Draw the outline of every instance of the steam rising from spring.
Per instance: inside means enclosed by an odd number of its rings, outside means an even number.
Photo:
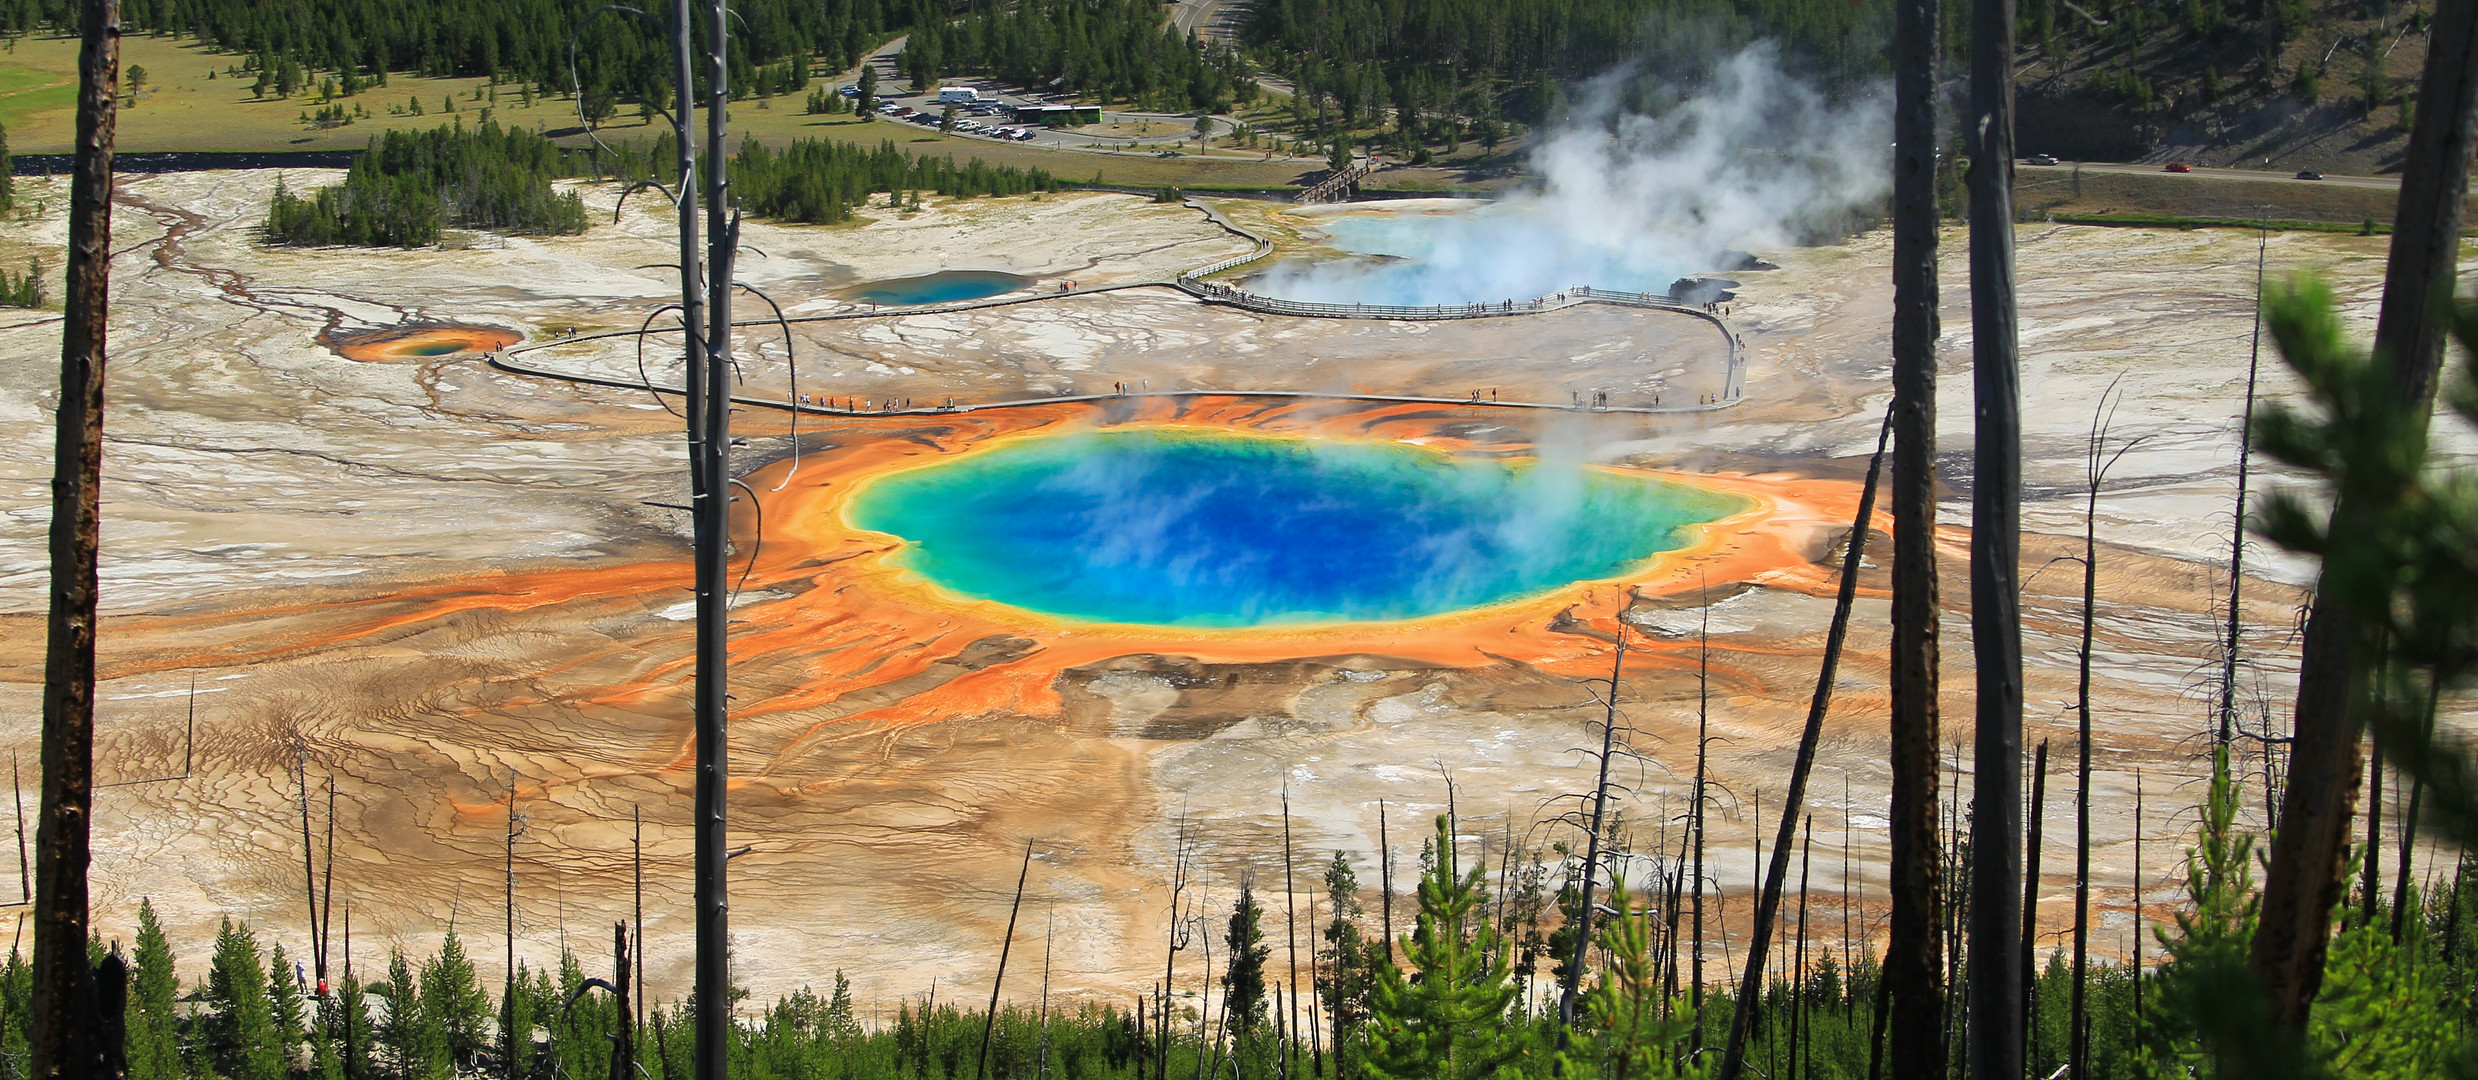
[[[1772,46],[1758,43],[1723,61],[1700,86],[1672,90],[1679,103],[1655,116],[1622,112],[1618,93],[1623,76],[1604,77],[1587,88],[1570,122],[1544,133],[1531,150],[1530,167],[1542,183],[1468,213],[1419,216],[1386,229],[1377,250],[1409,260],[1387,264],[1331,263],[1272,269],[1250,285],[1254,291],[1300,300],[1425,305],[1528,299],[1578,285],[1659,293],[1680,276],[1721,268],[1726,252],[1791,245],[1830,228],[1885,196],[1889,183],[1890,112],[1883,94],[1829,97],[1785,69]]]

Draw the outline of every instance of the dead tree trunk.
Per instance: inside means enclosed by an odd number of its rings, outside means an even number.
[[[1170,996],[1174,991],[1176,958],[1192,941],[1182,910],[1182,899],[1189,884],[1191,831],[1183,812],[1174,841],[1174,863],[1169,889],[1165,946],[1165,976],[1161,983],[1155,1010],[1157,1042],[1154,1052],[1157,1077],[1166,1078],[1173,1031],[1170,1022]]]
[[[1938,210],[1935,188],[1938,120],[1936,63],[1940,48],[1940,0],[1896,0],[1893,43],[1895,86],[1893,401],[1895,435],[1890,503],[1894,522],[1890,695],[1890,926],[1883,974],[1889,994],[1891,1069],[1894,1080],[1939,1080],[1945,1071],[1942,1047],[1941,913],[1938,826],[1938,572],[1935,560],[1935,425]]]
[[[2367,763],[2366,840],[2361,852],[2362,877],[2359,915],[2356,926],[2372,925],[2380,900],[2380,883],[2382,876],[2382,835],[2383,801],[2382,741],[2380,732],[2369,731],[2368,738],[2370,751]]]
[[[2037,913],[2049,743],[2045,739],[2036,748],[2030,809],[2027,819],[2027,837],[2023,879],[2022,928],[2018,961],[2021,974],[2022,1022],[2028,1052],[2028,1044],[2036,1041],[2036,1028],[2032,1021],[2035,1012],[2037,982],[2035,954],[2037,929]]]
[[[82,39],[66,272],[65,311],[49,538],[50,586],[44,689],[41,804],[37,827],[32,972],[30,1075],[37,1080],[102,1078],[121,1047],[100,1036],[97,981],[88,959],[90,842],[101,472],[112,189],[120,30],[119,0],[82,0]]]
[[[617,1029],[613,1044],[612,1065],[608,1074],[611,1080],[633,1080],[634,1034],[632,1023],[631,985],[632,967],[628,924],[623,921],[614,924],[614,992],[616,999]]]
[[[2246,533],[2245,509],[2250,478],[2251,432],[2258,381],[2268,235],[2267,225],[2259,234],[2255,310],[2244,408],[2241,418],[2239,455],[2227,603],[2227,622],[2223,643],[2217,744],[2225,748],[2231,743],[2235,729],[2237,668],[2240,644],[2243,561]],[[2264,747],[2267,757],[2270,752],[2268,741]]]
[[[1298,984],[1297,973],[1297,939],[1295,913],[1294,859],[1286,778],[1283,788],[1282,799],[1285,888],[1285,922],[1291,986],[1295,989]],[[1298,1026],[1294,1015],[1291,1025],[1291,1037],[1280,1044],[1285,1047],[1284,1072],[1287,1077],[1295,1069],[1296,1057],[1295,1043]],[[1292,1010],[1296,1013],[1296,994],[1292,998]]]
[[[2359,742],[2372,630],[2344,609],[2333,589],[2321,589],[2309,617],[2300,662],[2289,773],[2267,869],[2250,963],[2276,1023],[2300,1039],[2320,984],[2328,941],[2328,914],[2339,896],[2360,763]],[[2478,0],[2438,0],[2404,171],[2374,348],[2378,362],[2393,365],[2394,391],[2420,424],[2429,415],[2443,356],[2471,156],[2473,104],[2478,102]],[[2345,494],[2331,512],[2333,522],[2351,522],[2358,511]]]
[[[2142,868],[2142,854],[2144,811],[2144,793],[2142,773],[2138,768],[2135,772],[2133,853],[2132,864],[2133,886],[2132,904],[2134,920],[2132,952],[2133,981],[2132,994],[2133,999],[2132,1020],[2134,1027],[2134,1044],[2141,1045],[2143,1034],[2145,966],[2143,944],[2148,928],[2144,905],[2145,880]]]
[[[1819,674],[1794,761],[1775,844],[1754,915],[1753,936],[1719,1076],[1723,1080],[1737,1080],[1744,1068],[1744,1047],[1752,1028],[1756,1003],[1761,993],[1769,931],[1778,912],[1804,795],[1832,694],[1853,608],[1858,575],[1863,562],[1866,537],[1873,522],[1875,498],[1891,427],[1890,415],[1880,431],[1846,549],[1834,613],[1828,631]],[[1805,916],[1802,884],[1801,919]]]
[[[1792,1042],[1790,1071],[1793,1078],[1812,1075],[1810,1040],[1808,986],[1808,904],[1811,863],[1813,818],[1810,814],[1805,817],[1801,844],[1798,911],[1796,923],[1796,951],[1792,973]]]
[[[993,984],[990,1002],[985,1018],[985,1026],[977,1056],[976,1077],[984,1078],[988,1075],[990,1046],[1014,930],[1029,872],[1029,866],[1032,853],[1032,842],[1028,841],[1025,850],[1004,939]]]
[[[2409,796],[2401,816],[2397,858],[2397,873],[2390,916],[2389,934],[2396,946],[2402,942],[2408,913],[2408,901],[2418,821],[2422,810],[2424,776],[2412,776]],[[2421,727],[2421,743],[2432,739],[2439,701],[2440,682],[2431,681]]]
[[[2068,1059],[2074,1080],[2087,1080],[2088,1018],[2086,993],[2090,892],[2090,805],[2092,732],[2091,667],[2095,634],[2096,563],[2096,500],[2108,465],[2116,459],[2103,457],[2109,411],[2104,392],[2102,406],[2095,411],[2091,436],[2087,444],[2085,548],[2081,560],[2084,567],[2076,700],[2077,744],[2075,908],[2073,931],[2073,967],[2069,1006]],[[2234,679],[2232,667],[2225,674]]]
[[[2013,0],[1978,0],[1973,4],[1969,190],[1971,298],[1975,405],[1971,555],[1971,620],[1976,682],[1968,984],[1968,1075],[1975,1080],[2017,1080],[2024,1075],[2022,980],[2017,950],[2022,920],[2022,668],[2020,610],[2021,424],[2017,312],[2014,271],[2013,175],[2015,6]]]
[[[1943,1079],[1943,980],[1940,976],[1940,874],[1935,826],[1938,738],[1935,566],[1935,277],[1935,68],[1940,22],[1939,0],[1893,1],[1893,648],[1891,887],[1893,911],[1884,960],[1893,1079]]]
[[[320,915],[310,802],[306,776],[307,747],[297,729],[294,734],[294,767],[305,886],[304,898],[312,944],[312,966],[323,996],[325,980],[324,932],[319,920]]]
[[[1620,689],[1626,648],[1626,627],[1622,611],[1616,619],[1615,648],[1605,707],[1603,744],[1599,752],[1596,785],[1590,799],[1591,805],[1579,896],[1577,933],[1561,988],[1557,1048],[1561,1056],[1567,1048],[1576,1019],[1582,969],[1592,940],[1593,900],[1601,854],[1602,835],[1606,819],[1610,761],[1618,746],[1615,736],[1616,713],[1615,702]],[[1453,855],[1449,850],[1443,855],[1450,864]]]
[[[1394,962],[1395,943],[1392,918],[1394,902],[1393,880],[1390,843],[1387,830],[1387,809],[1385,800],[1379,799],[1379,813],[1381,918],[1385,953],[1389,966]]]
[[[1695,1015],[1689,1038],[1689,1062],[1701,1054],[1706,1020],[1702,1013],[1705,984],[1703,973],[1705,933],[1704,918],[1706,816],[1709,732],[1709,601],[1707,589],[1701,595],[1701,645],[1698,680],[1699,694],[1696,764],[1690,824],[1693,834],[1692,889],[1693,893],[1690,1006]]]

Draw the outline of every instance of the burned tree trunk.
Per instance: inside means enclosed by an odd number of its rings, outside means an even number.
[[[989,1051],[999,1004],[1004,975],[1011,950],[1012,940],[1029,871],[1029,866],[1032,855],[1032,842],[1028,840],[1026,846],[999,958],[979,1050],[977,1054],[976,1077],[986,1077],[989,1069]]]
[[[2044,739],[2036,749],[2030,809],[2028,817],[2022,905],[2022,928],[2018,961],[2021,975],[2022,1021],[2026,1041],[2031,1040],[2037,1031],[2032,1022],[2036,1007],[2036,962],[2037,904],[2039,887],[2049,743]]]
[[[2255,308],[2244,407],[2241,417],[2236,499],[2234,505],[2226,627],[2224,637],[2216,744],[2224,748],[2230,744],[2235,732],[2237,670],[2241,629],[2243,565],[2246,531],[2245,509],[2250,479],[2252,427],[2258,382],[2268,235],[2267,227],[2259,234]]]
[[[1690,1008],[1696,1014],[1689,1038],[1689,1061],[1703,1050],[1704,945],[1705,941],[1704,910],[1706,816],[1709,732],[1709,602],[1707,590],[1701,598],[1701,645],[1698,680],[1699,698],[1695,779],[1689,826],[1693,832],[1692,899],[1692,944],[1690,956]]]
[[[2320,589],[2307,625],[2301,657],[2289,775],[2271,848],[2250,964],[2276,1023],[2300,1039],[2323,974],[2329,929],[2328,914],[2339,897],[2361,761],[2359,744],[2374,632],[2345,608],[2333,589]],[[2418,405],[2407,412],[2421,423],[2429,414],[2442,362],[2471,156],[2473,104],[2478,102],[2478,0],[2438,0],[2404,170],[2374,350],[2377,362],[2391,364],[2398,400]],[[2359,511],[2345,494],[2332,509],[2332,522],[2350,522]]]
[[[1938,124],[1936,62],[1940,47],[1940,0],[1896,0],[1893,48],[1895,88],[1893,389],[1894,447],[1890,503],[1894,524],[1891,672],[1890,926],[1883,976],[1887,988],[1892,1075],[1898,1080],[1931,1080],[1942,1076],[1938,806],[1938,574],[1935,562],[1935,424],[1938,210],[1935,188]]]
[[[49,537],[50,587],[43,710],[42,787],[36,846],[30,1073],[37,1080],[101,1078],[121,1050],[116,1040],[102,1039],[96,974],[88,959],[90,843],[101,470],[110,238],[120,27],[118,0],[84,0],[66,277],[64,329]]]
[[[609,1076],[612,1080],[631,1080],[634,1072],[634,1033],[632,1023],[631,983],[632,971],[629,928],[627,922],[615,922],[614,933],[614,991],[617,1017],[612,1060]]]
[[[2406,924],[2418,820],[2422,811],[2424,776],[2413,776],[2410,793],[2402,812],[2398,834],[2397,872],[2390,916],[2389,934],[2396,945],[2402,943]],[[2421,725],[2421,743],[2432,739],[2439,701],[2440,681],[2431,681]]]
[[[1566,1050],[1576,1021],[1581,974],[1592,939],[1593,896],[1596,885],[1608,801],[1610,760],[1617,749],[1615,701],[1620,689],[1626,649],[1626,627],[1622,612],[1614,619],[1616,627],[1615,648],[1605,707],[1603,743],[1599,752],[1596,785],[1590,798],[1591,808],[1580,889],[1575,944],[1561,986],[1557,1048],[1561,1054]],[[1451,862],[1450,851],[1444,857]]]
[[[2015,6],[2012,0],[1979,0],[1973,5],[1969,197],[1975,407],[1971,555],[1971,619],[1976,688],[1970,879],[1967,1056],[1972,1080],[2014,1080],[2024,1074],[2022,980],[2017,948],[2022,919],[2022,668],[2020,611],[2021,423],[2017,316],[2014,273],[2013,166]]]

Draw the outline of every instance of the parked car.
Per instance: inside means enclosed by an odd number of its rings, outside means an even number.
[[[2027,164],[2035,166],[2053,166],[2059,164],[2059,160],[2053,156],[2044,153],[2030,155],[2026,160]]]
[[[2302,180],[2317,181],[2325,179],[2324,174],[2311,170],[2301,170],[2295,174],[2295,179]]]
[[[839,89],[838,93],[842,96],[849,98],[857,98],[860,92],[857,85],[845,85]]]
[[[1031,129],[1019,129],[1013,137],[1018,141],[1027,141],[1032,140],[1035,136],[1035,131]]]
[[[2164,168],[2164,172],[2175,173],[2190,173],[2193,169],[2186,163],[2179,161],[2168,163]]]

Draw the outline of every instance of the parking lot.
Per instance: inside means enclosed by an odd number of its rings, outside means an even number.
[[[1194,146],[1193,115],[1120,112],[1044,96],[1012,92],[981,82],[952,83],[922,92],[885,90],[898,84],[889,72],[882,72],[877,112],[883,118],[938,130],[949,104],[955,107],[953,135],[1030,144],[1056,149],[1160,147],[1173,154],[1182,143]],[[1089,124],[1148,125],[1170,129],[1167,133],[1134,136],[1109,134],[1077,129]],[[1217,117],[1209,120],[1215,138],[1236,130],[1232,121]],[[1048,110],[1057,120],[1037,120],[1023,114],[1027,110]],[[857,97],[858,85],[847,82],[837,88],[847,99]]]

